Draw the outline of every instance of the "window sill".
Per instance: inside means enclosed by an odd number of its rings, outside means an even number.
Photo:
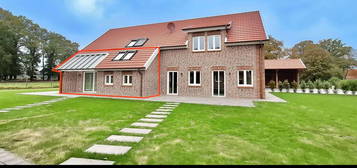
[[[134,85],[130,84],[132,85],[127,84],[123,84],[122,87],[132,87]]]
[[[211,49],[213,50],[209,49],[206,51],[213,52],[218,52],[223,50],[221,49]]]
[[[188,87],[196,88],[200,88],[202,86],[200,85],[190,85],[189,83]]]
[[[191,51],[194,53],[201,53],[207,51],[205,50],[195,50],[197,51],[193,50]]]
[[[239,88],[254,88],[254,86],[236,86]]]

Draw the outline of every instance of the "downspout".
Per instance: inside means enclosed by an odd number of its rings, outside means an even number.
[[[139,69],[138,72],[140,75],[140,97],[143,97],[143,87],[142,89],[143,86],[143,82],[142,84],[143,80],[143,75],[141,71]]]

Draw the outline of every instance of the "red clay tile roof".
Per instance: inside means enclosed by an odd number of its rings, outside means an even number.
[[[306,69],[306,67],[302,61],[301,59],[279,59],[277,60],[265,60],[265,69]]]
[[[351,69],[347,71],[346,79],[351,80],[357,79],[357,69]]]
[[[153,47],[176,46],[185,45],[187,40],[187,33],[181,29],[191,27],[197,28],[221,25],[230,25],[230,29],[227,30],[227,42],[236,42],[259,41],[267,39],[259,11],[254,12],[241,13],[226,15],[209,17],[184,20],[160,23],[136,26],[113,29],[108,31],[87,46],[82,50],[98,50],[102,49],[125,48],[130,42],[132,40],[143,38],[148,38],[148,41],[141,47]],[[96,67],[96,69],[136,68],[143,68],[146,62],[147,62],[154,51],[154,49],[147,49],[143,50],[139,50],[129,61],[111,61],[117,55],[119,51],[108,51],[109,55],[100,63]]]
[[[143,68],[145,64],[153,53],[155,49],[141,49],[136,51],[138,52],[133,56],[131,60],[123,61],[112,61],[114,57],[116,57],[120,51],[113,51],[109,52],[109,55],[100,63],[96,66],[96,69],[107,69],[126,68]]]
[[[184,20],[160,23],[136,26],[113,29],[109,30],[100,37],[84,48],[85,50],[92,49],[99,49],[122,48],[126,46],[131,40],[141,38],[150,38],[144,46],[155,47],[173,46],[184,45],[187,39],[187,33],[181,30],[182,28],[189,27],[203,27],[211,25],[219,25],[231,23],[231,27],[228,31],[227,36],[227,42],[235,42],[258,41],[267,39],[259,11],[242,13],[217,16]],[[175,29],[171,32],[168,28],[168,23],[172,23],[175,25]]]

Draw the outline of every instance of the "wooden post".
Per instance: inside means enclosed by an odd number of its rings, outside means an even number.
[[[278,74],[278,70],[275,70],[275,76],[276,88],[278,88],[278,81],[279,83]]]
[[[297,83],[300,84],[300,78],[299,76],[300,72],[299,74],[300,70],[297,70]]]

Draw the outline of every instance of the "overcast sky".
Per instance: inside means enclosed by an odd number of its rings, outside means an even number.
[[[283,41],[286,47],[290,47],[302,40],[312,40],[316,42],[324,38],[339,38],[344,41],[347,45],[357,48],[357,0],[296,0],[292,1],[288,0],[222,0],[141,0],[0,0],[0,7],[10,11],[16,15],[24,15],[48,30],[59,33],[71,40],[80,43],[81,49],[97,38],[109,29],[114,28],[145,24],[202,17],[235,13],[260,10],[267,33]]]

